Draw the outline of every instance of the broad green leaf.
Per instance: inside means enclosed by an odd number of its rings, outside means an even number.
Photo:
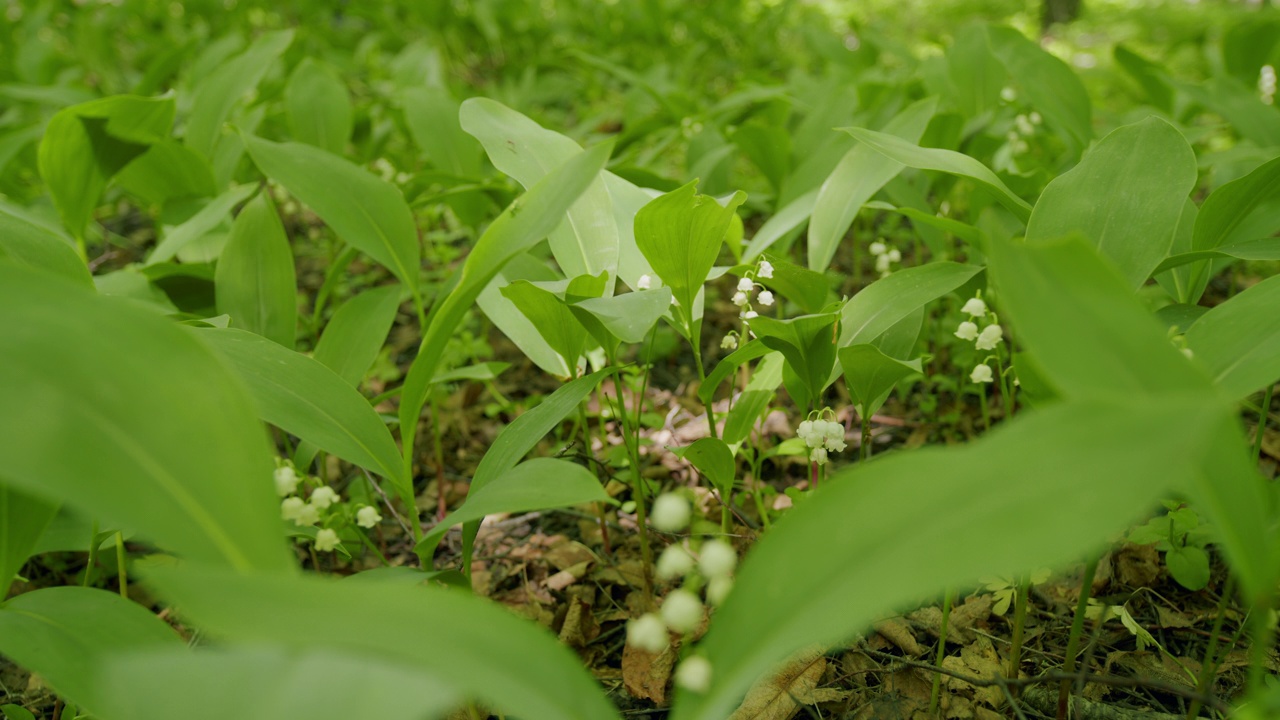
[[[273,63],[293,41],[293,30],[266,32],[256,40],[241,54],[221,64],[199,82],[193,99],[184,137],[185,144],[212,161],[223,126],[235,104],[245,95],[256,87]]]
[[[700,439],[689,446],[680,450],[679,454],[693,465],[720,493],[725,499],[731,495],[735,481],[736,471],[733,453],[724,440],[709,437]]]
[[[10,162],[18,155],[31,143],[41,138],[45,128],[38,125],[29,126],[0,135],[0,176],[4,173]]]
[[[983,267],[946,262],[934,262],[919,267],[900,270],[867,286],[846,303],[841,311],[841,331],[838,345],[842,347],[857,343],[871,342],[922,306],[957,289],[983,271]]]
[[[585,320],[584,315],[595,320],[614,338],[624,343],[635,344],[643,342],[656,323],[669,310],[672,296],[670,289],[664,286],[656,289],[637,291],[609,297],[590,298],[579,301],[568,307],[580,321]]]
[[[353,130],[353,112],[345,83],[333,71],[308,56],[295,68],[284,90],[284,100],[290,133],[295,140],[327,150],[336,155],[342,155]]]
[[[491,381],[511,366],[508,362],[484,362],[450,370],[439,374],[434,378],[434,382],[438,384],[462,381]]]
[[[222,223],[227,220],[236,206],[258,191],[258,186],[252,182],[233,187],[217,197],[209,201],[197,212],[183,223],[168,230],[146,260],[146,265],[153,265],[171,260],[185,248],[209,233]]]
[[[93,281],[85,264],[77,255],[75,249],[58,235],[23,219],[0,210],[0,257],[11,263],[23,265],[55,274],[85,287],[93,287]]]
[[[11,487],[61,500],[107,524],[134,528],[144,537],[187,558],[239,568],[290,569],[294,565],[281,540],[266,439],[243,386],[206,347],[170,321],[124,301],[98,296],[58,278],[0,263],[0,356],[6,358],[0,381],[0,457],[5,457],[4,478]]]
[[[1186,330],[1186,342],[1195,359],[1206,367],[1214,381],[1232,398],[1242,398],[1280,379],[1280,294],[1280,276],[1272,276],[1209,310]]]
[[[807,314],[818,314],[827,303],[830,290],[830,282],[826,275],[794,264],[780,257],[765,255],[773,268],[773,278],[756,278],[756,282],[764,285],[796,303]]]
[[[421,249],[413,216],[399,189],[346,160],[313,146],[300,143],[275,143],[255,137],[246,137],[245,142],[249,153],[262,172],[285,187],[289,192],[312,209],[343,240],[385,266],[416,295],[418,291]]]
[[[246,205],[233,223],[230,238],[220,255],[215,274],[217,312],[231,316],[231,325],[263,336],[289,349],[294,347],[297,322],[297,288],[293,254],[278,214],[266,193],[262,193]]]
[[[3,714],[5,720],[38,720],[30,711],[19,705],[7,703],[0,706],[0,714]]]
[[[404,109],[405,121],[414,142],[437,168],[461,178],[478,178],[481,174],[482,146],[463,130],[459,120],[460,105],[444,87],[412,87],[401,93],[399,99]]]
[[[1186,265],[1200,261],[1224,259],[1259,260],[1271,261],[1280,260],[1280,238],[1265,238],[1265,239],[1222,246],[1213,250],[1185,252],[1169,256],[1154,270],[1153,274],[1179,269]]]
[[[1026,234],[1028,244],[1041,244],[1078,232],[1116,265],[1132,289],[1142,285],[1170,249],[1187,197],[1197,183],[1196,157],[1181,133],[1163,119],[1153,116],[1137,123],[1120,127],[1100,140],[1075,167],[1051,181],[1039,199],[1029,221]]]
[[[39,170],[65,226],[75,237],[81,238],[103,191],[112,177],[150,146],[168,138],[176,112],[173,96],[151,98],[123,95],[95,100],[61,110],[48,122],[38,150]]]
[[[651,201],[638,212],[635,219],[636,244],[664,284],[670,287],[684,315],[687,327],[693,327],[690,311],[694,306],[695,297],[710,273],[737,207],[745,201],[745,193],[737,192],[724,207],[711,197],[697,194],[695,181]]]
[[[910,218],[913,222],[932,227],[955,236],[968,243],[979,250],[985,250],[988,242],[983,231],[972,225],[949,218],[944,217],[912,207],[897,207],[888,203],[872,201],[865,204],[866,207],[898,213]]]
[[[1196,204],[1189,198],[1185,201],[1170,249],[1170,256],[1162,261],[1152,272],[1154,279],[1174,299],[1181,303],[1190,304],[1203,292],[1203,288],[1197,289],[1192,285],[1196,281],[1194,268],[1185,266],[1191,261],[1203,259],[1212,259],[1212,256],[1194,257],[1188,262],[1183,261],[1187,255],[1192,255],[1193,233],[1199,210]],[[1207,276],[1201,275],[1201,283],[1207,286]]]
[[[1002,300],[1002,308],[1012,318],[1015,334],[1035,356],[1036,362],[1056,389],[1067,398],[1152,396],[1161,393],[1207,388],[1209,378],[1177,351],[1158,322],[1141,306],[1123,277],[1083,240],[1077,238],[1031,247],[998,242],[992,257],[994,279]]]
[[[921,360],[906,362],[891,357],[873,344],[857,344],[842,348],[838,352],[839,361],[853,401],[860,407],[860,416],[869,417],[877,411],[882,400],[897,382],[908,375],[921,372]]]
[[[265,643],[196,650],[166,648],[116,653],[101,671],[99,701],[93,710],[101,720],[171,720],[179,716],[187,720],[275,720],[292,717],[313,720],[348,720],[359,717],[382,718],[436,718],[462,705],[464,699],[443,680],[426,671],[361,652],[344,652],[327,649],[292,651]]]
[[[712,665],[712,687],[705,695],[681,691],[675,704],[677,720],[725,718],[756,679],[792,653],[809,645],[844,641],[893,609],[945,588],[972,583],[979,577],[1074,561],[1132,522],[1167,489],[1186,485],[1201,474],[1213,445],[1213,429],[1227,422],[1228,412],[1200,395],[1134,404],[1121,397],[1110,402],[1062,404],[1026,415],[967,447],[952,449],[926,449],[890,456],[845,470],[823,484],[813,499],[791,510],[751,549],[740,570],[733,590],[698,648]],[[932,518],[907,542],[882,542],[918,517]]]
[[[97,673],[119,653],[144,649],[167,649],[177,652],[185,652],[184,642],[171,627],[143,607],[113,593],[97,589],[66,586],[46,588],[19,595],[0,605],[0,652],[27,670],[37,673],[63,697],[96,712],[103,692]]]
[[[577,374],[579,359],[583,352],[588,336],[587,330],[562,299],[550,291],[524,280],[519,280],[501,289],[502,295],[512,302],[529,320],[548,344],[560,357],[573,374]]]
[[[1175,86],[1198,103],[1223,117],[1237,134],[1263,148],[1280,147],[1280,109],[1260,102],[1256,87],[1228,76],[1218,76],[1203,82],[1194,83],[1175,80]]]
[[[401,288],[397,283],[364,291],[347,301],[331,317],[312,354],[313,358],[332,370],[349,385],[357,388],[386,342],[400,304]]]
[[[241,330],[216,328],[193,331],[221,354],[247,384],[261,419],[334,455],[392,480],[404,499],[412,501],[407,479],[401,473],[399,452],[386,425],[363,396],[334,372],[319,362],[261,337]]]
[[[741,262],[748,263],[753,262],[776,242],[808,221],[815,206],[820,188],[815,188],[798,197],[781,208],[766,221],[756,232],[743,254]]]
[[[993,191],[997,200],[1023,222],[1030,218],[1032,207],[1009,189],[997,175],[976,159],[951,150],[921,147],[896,136],[855,127],[840,128],[878,152],[899,163],[913,168],[943,172],[968,178]]]
[[[1079,76],[1065,63],[1013,28],[992,26],[987,29],[990,46],[1017,84],[1018,91],[1024,94],[1028,102],[1043,115],[1047,124],[1060,132],[1071,149],[1072,156],[1078,156],[1093,138],[1091,105],[1089,96]]]
[[[399,412],[402,443],[411,447],[413,435],[433,377],[437,372],[448,338],[452,336],[484,288],[509,261],[541,240],[560,223],[565,212],[598,174],[612,151],[612,145],[605,142],[575,156],[537,183],[523,196],[515,200],[489,227],[477,242],[464,264],[456,286],[447,296],[433,305],[424,337],[405,382]]]
[[[781,126],[752,121],[738,127],[732,134],[731,138],[733,145],[749,158],[765,177],[775,192],[781,187],[782,182],[790,168],[791,136],[788,129]]]
[[[561,508],[596,502],[613,502],[593,473],[585,467],[568,461],[551,458],[535,458],[524,462],[494,477],[480,488],[470,490],[464,503],[438,523],[418,541],[415,551],[420,557],[429,558],[444,535],[456,525],[479,521],[488,515],[500,513],[514,513]]]
[[[614,218],[618,228],[619,240],[619,255],[617,277],[623,280],[629,287],[636,288],[640,277],[648,274],[652,279],[655,274],[636,244],[634,232],[634,219],[638,211],[659,193],[656,191],[642,188],[606,170],[604,176],[605,184],[612,201]]]
[[[516,345],[525,356],[545,372],[557,377],[567,377],[571,375],[570,367],[561,356],[545,339],[525,313],[501,291],[511,284],[521,280],[544,282],[560,280],[561,276],[543,260],[537,258],[531,253],[522,253],[506,264],[477,297],[476,304],[501,332]]]
[[[1116,64],[1133,78],[1142,89],[1148,102],[1167,114],[1172,114],[1174,110],[1175,93],[1168,81],[1168,76],[1163,68],[1130,50],[1123,45],[1117,44],[1114,49],[1113,54]]]
[[[525,116],[493,100],[482,98],[471,98],[462,103],[460,113],[461,128],[481,142],[495,167],[515,179],[528,190],[581,151],[577,143],[567,137],[544,128]],[[565,219],[549,235],[552,252],[566,276],[593,275],[608,271],[610,278],[616,276],[619,254],[619,236],[610,196],[602,178],[595,176],[571,206]]]
[[[10,487],[0,480],[0,599],[4,599],[15,576],[34,552],[40,539],[58,511],[58,504]]]
[[[762,316],[752,320],[750,326],[765,346],[782,353],[788,366],[802,381],[807,389],[808,401],[816,402],[822,395],[836,362],[835,325],[840,318],[836,313],[801,316],[782,321]],[[797,402],[802,406],[807,403],[796,397]]]
[[[776,396],[775,390],[746,390],[737,396],[724,421],[723,441],[731,445],[740,443],[748,437],[760,416]],[[778,383],[781,384],[781,365],[779,365]]]
[[[494,480],[513,469],[546,435],[572,413],[613,370],[605,369],[582,377],[565,384],[532,409],[522,414],[501,430],[482,458],[470,483],[469,492],[477,492]],[[464,546],[468,551],[478,531],[479,522],[472,522],[464,525],[463,536]]]
[[[1280,226],[1280,157],[1264,164],[1245,176],[1221,186],[1207,198],[1196,217],[1190,251],[1216,250],[1221,247],[1271,237]],[[1207,282],[1211,265],[1207,261],[1193,265],[1189,286],[1194,289],[1192,295],[1181,299],[1185,302],[1197,302]]]
[[[233,640],[276,644],[305,651],[330,650],[391,662],[441,680],[458,694],[527,720],[602,720],[619,717],[579,658],[545,629],[487,600],[453,589],[399,585],[377,582],[349,582],[310,576],[246,575],[189,565],[182,567],[150,567],[143,577],[196,624],[210,632]]]
[[[983,24],[974,23],[964,27],[957,32],[953,42],[946,52],[948,78],[954,88],[955,101],[961,111],[970,118],[998,106],[1001,89],[1007,85],[1008,74],[1000,60],[993,54],[988,41],[987,29]]]
[[[210,164],[204,156],[175,140],[166,139],[153,145],[123,168],[116,176],[118,184],[127,191],[154,205],[161,206],[173,199],[214,196],[218,192]]]
[[[1207,586],[1210,578],[1210,565],[1208,555],[1204,548],[1189,545],[1173,547],[1165,555],[1165,563],[1171,576],[1181,585],[1189,590],[1195,591],[1203,589]]]
[[[808,268],[815,271],[825,271],[830,264],[839,244],[863,205],[890,180],[903,169],[904,165],[881,153],[864,143],[860,143],[847,152],[820,188],[812,213],[808,235]],[[917,145],[937,107],[936,97],[915,102],[896,116],[883,128],[883,132]]]

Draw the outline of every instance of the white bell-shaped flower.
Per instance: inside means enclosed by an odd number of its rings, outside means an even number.
[[[771,279],[773,276],[774,269],[770,262],[766,260],[761,260],[758,266],[757,275],[758,278],[767,279]]]
[[[953,335],[959,338],[968,341],[974,341],[978,338],[979,332],[978,326],[974,322],[968,321],[962,321]]]
[[[962,312],[972,317],[980,317],[986,314],[988,308],[981,298],[975,297],[968,300],[962,308]]]
[[[326,552],[332,551],[339,545],[339,539],[337,533],[331,529],[325,528],[318,531],[315,541],[315,547],[317,551]]]
[[[993,381],[994,377],[993,371],[991,367],[984,363],[975,367],[971,373],[970,378],[973,383],[989,383]]]
[[[772,306],[775,299],[773,293],[768,290],[763,290],[758,297],[758,302],[764,306]]]
[[[1003,331],[999,324],[993,324],[983,329],[976,339],[975,346],[978,350],[993,350],[1002,341]]]
[[[647,290],[651,289],[651,277],[646,274],[642,274],[637,281],[636,288],[638,290]]]

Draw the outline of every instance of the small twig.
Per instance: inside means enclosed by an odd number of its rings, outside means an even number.
[[[370,484],[377,493],[383,500],[386,507],[391,515],[411,539],[415,536],[409,525],[396,511],[391,500],[378,484],[371,476],[368,471],[362,468],[362,471]]]

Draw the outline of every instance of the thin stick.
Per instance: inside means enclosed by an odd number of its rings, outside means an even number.
[[[945,648],[947,639],[949,616],[951,611],[953,591],[948,587],[944,593],[944,599],[937,651],[935,657],[935,666],[941,667],[945,656]],[[940,693],[941,674],[935,674],[931,694],[929,714],[933,715],[937,712]]]
[[[1072,674],[1075,670],[1075,660],[1078,650],[1088,603],[1099,560],[1098,556],[1092,556],[1086,564],[1081,582],[1081,588],[1069,636],[1063,668],[1063,673]],[[1066,720],[1068,711],[1071,686],[1070,681],[1062,681],[1059,686],[1057,720]]]

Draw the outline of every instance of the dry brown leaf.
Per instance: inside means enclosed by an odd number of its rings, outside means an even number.
[[[919,645],[907,623],[900,617],[896,617],[877,622],[874,627],[877,633],[889,641],[900,650],[909,656],[918,657],[924,653],[924,649]]]
[[[948,622],[947,638],[949,643],[964,645],[973,642],[975,638],[973,629],[980,624],[985,622],[990,616],[994,598],[989,594],[969,596],[963,604],[953,607]],[[921,609],[908,615],[910,620],[926,630],[930,635],[936,638],[940,636],[942,615],[941,608],[935,606]]]
[[[1113,562],[1115,577],[1123,584],[1132,587],[1152,587],[1156,582],[1160,573],[1160,565],[1158,553],[1153,545],[1143,545],[1127,544],[1113,556]]]
[[[545,553],[544,559],[559,570],[564,570],[580,564],[593,562],[598,558],[591,550],[581,543],[574,541],[565,541],[554,546]]]
[[[817,688],[827,667],[827,660],[821,649],[815,647],[800,652],[792,657],[779,672],[761,679],[751,689],[740,707],[730,716],[730,720],[789,720],[804,706],[822,702],[836,701],[847,697],[848,693],[836,690]]]
[[[1193,622],[1187,616],[1180,612],[1157,605],[1157,612],[1160,627],[1165,628],[1188,628],[1193,626]]]
[[[580,592],[573,593],[569,599],[564,621],[559,634],[560,640],[569,646],[578,649],[584,648],[599,635],[600,629],[592,613],[594,594],[594,588],[574,588]]]
[[[671,644],[659,654],[650,653],[627,644],[623,651],[622,664],[623,684],[627,691],[636,698],[651,700],[659,706],[665,706],[668,702],[668,688],[677,656],[676,645]]]
[[[976,640],[963,648],[959,657],[951,656],[944,658],[943,667],[954,672],[980,679],[990,679],[1003,674],[1004,670],[999,657],[988,639],[979,635]],[[946,686],[953,691],[964,691],[971,694],[975,701],[984,703],[992,707],[999,707],[1004,699],[1002,689],[994,686],[986,687],[973,685],[959,678],[949,677],[944,679]]]

